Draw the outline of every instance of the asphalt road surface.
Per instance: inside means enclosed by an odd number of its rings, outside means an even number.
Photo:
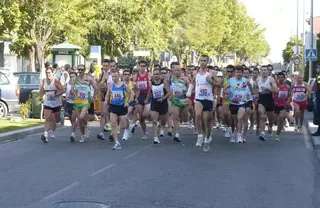
[[[259,141],[255,135],[249,136],[247,144],[230,144],[221,131],[217,130],[212,143],[210,152],[205,153],[200,149],[195,147],[196,138],[189,129],[183,127],[181,136],[184,142],[177,144],[167,137],[161,138],[161,144],[154,146],[151,139],[145,141],[141,141],[141,131],[139,127],[131,139],[122,143],[122,151],[112,151],[112,144],[107,141],[96,140],[97,127],[91,127],[91,137],[89,143],[69,143],[70,128],[60,129],[56,134],[57,140],[49,140],[49,144],[43,144],[39,135],[31,135],[21,140],[0,145],[0,208],[50,208],[54,207],[63,208],[125,208],[320,208],[320,162],[310,147],[307,134],[299,134],[288,130],[283,134],[279,143],[271,139],[266,142]],[[94,203],[103,203],[99,205]]]

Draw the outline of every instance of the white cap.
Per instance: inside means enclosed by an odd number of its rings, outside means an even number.
[[[223,76],[223,73],[220,71],[218,71],[217,74],[217,76]]]

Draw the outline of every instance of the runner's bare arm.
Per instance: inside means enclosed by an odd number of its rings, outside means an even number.
[[[251,81],[247,80],[247,85],[249,89],[251,94],[253,95],[253,91],[254,93],[253,88],[253,87],[250,82]]]
[[[273,77],[270,77],[270,79],[271,91],[274,93],[278,92],[278,88],[275,80]]]
[[[104,73],[102,78],[100,80],[99,84],[98,84],[100,89],[106,89],[107,85],[106,87],[106,84],[105,84],[108,79],[108,74],[106,73]]]
[[[164,87],[167,93],[162,99],[163,100],[168,99],[171,95],[171,93],[169,85],[167,81],[164,81]]]
[[[148,94],[147,94],[145,102],[146,102],[150,99],[151,93],[152,86],[151,88],[152,84],[150,80],[149,83],[149,87],[150,85],[149,89]]]
[[[65,90],[59,79],[56,78],[54,81],[57,89],[56,96],[58,96],[62,95],[65,91]]]
[[[39,91],[40,96],[39,100],[42,101],[45,93],[44,86],[44,84],[43,84],[45,80],[44,78],[41,82],[40,87],[39,85],[40,90],[39,88],[40,93]]]
[[[308,97],[311,93],[311,90],[309,86],[305,81],[304,84],[307,90],[307,95]]]

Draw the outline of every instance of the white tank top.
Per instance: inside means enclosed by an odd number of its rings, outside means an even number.
[[[196,76],[195,99],[202,100],[208,100],[213,101],[212,85],[211,84],[207,82],[206,77],[210,75],[209,74],[207,71],[204,75],[200,75],[198,72]]]
[[[68,82],[66,85],[66,102],[69,103],[74,103],[74,94],[71,94],[71,86]]]
[[[44,105],[53,108],[58,107],[62,105],[62,100],[61,102],[60,96],[56,96],[57,89],[55,83],[55,79],[53,79],[48,85],[46,79],[44,79],[44,87],[43,85],[45,92],[45,96],[46,96],[44,101]]]
[[[270,81],[270,77],[269,77],[265,80],[264,84],[261,80],[261,78],[259,79],[258,84],[259,89],[259,93],[264,94],[272,93],[271,88]]]
[[[109,76],[108,77],[107,84],[110,85],[108,84],[113,84],[113,82],[112,77],[110,71],[108,74]]]

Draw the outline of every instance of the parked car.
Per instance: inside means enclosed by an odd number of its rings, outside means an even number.
[[[19,109],[19,97],[20,91],[19,86],[17,82],[17,79],[9,69],[5,69],[1,68],[0,71],[0,117],[5,117],[9,113],[13,112],[17,112]]]
[[[315,80],[315,78],[311,78],[308,82],[309,88],[311,89],[311,93],[308,97],[308,100],[307,111],[312,112],[313,110],[314,105],[313,100],[314,96],[315,96],[313,91],[313,87],[315,83],[316,78]]]
[[[37,72],[18,72],[14,73],[15,78],[16,77],[18,81],[16,82],[18,83],[20,88],[19,103],[24,103],[28,100],[30,95],[33,90],[38,90],[39,88],[39,78],[40,74]]]

